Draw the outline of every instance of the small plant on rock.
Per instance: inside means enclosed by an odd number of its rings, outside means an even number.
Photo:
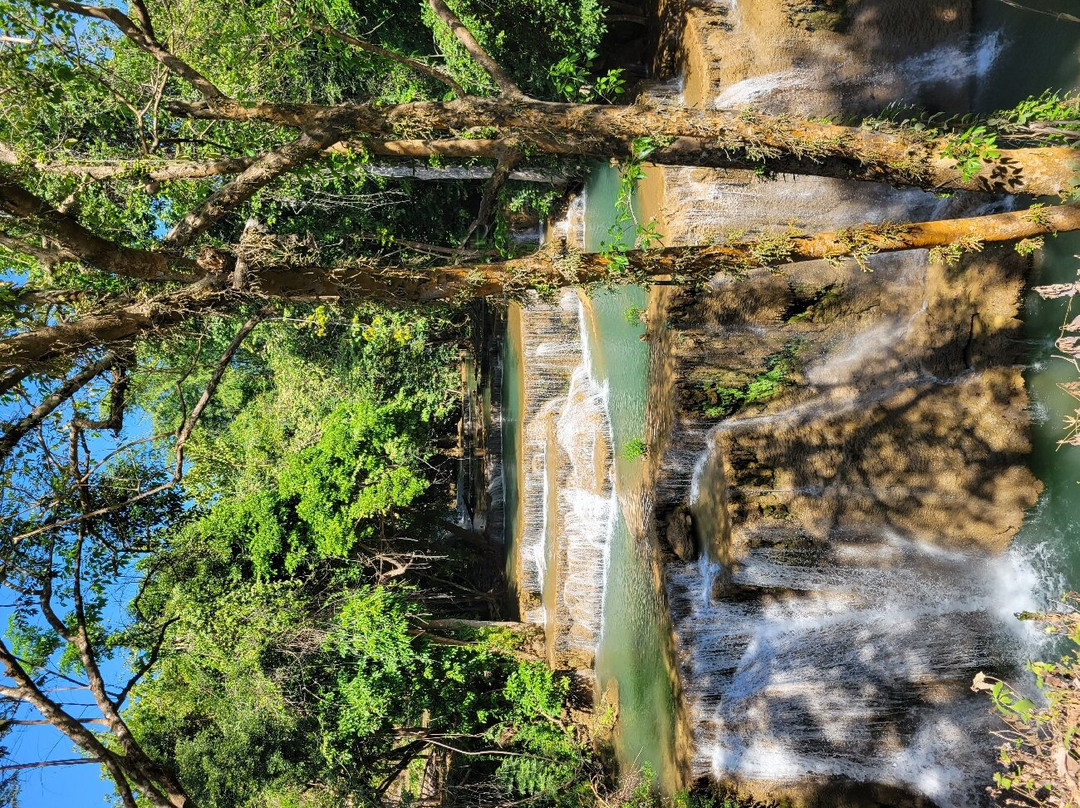
[[[621,455],[625,460],[634,461],[645,457],[648,453],[648,445],[640,438],[634,438],[627,442],[622,449]]]

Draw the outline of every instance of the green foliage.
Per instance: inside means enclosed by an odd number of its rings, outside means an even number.
[[[176,620],[171,646],[155,675],[138,685],[126,717],[134,734],[152,757],[173,761],[183,784],[200,804],[219,806],[255,804],[259,796],[276,788],[276,784],[315,776],[312,720],[295,706],[304,698],[300,683],[289,676],[290,666],[303,651],[303,630],[310,605],[302,588],[295,581],[266,584],[251,582],[234,586],[210,599],[204,590],[178,588],[170,592],[166,613]]]
[[[568,101],[587,102],[594,102],[599,99],[612,103],[625,92],[625,82],[622,69],[612,69],[590,81],[590,75],[594,61],[597,55],[595,51],[589,51],[583,55],[577,54],[565,57],[550,68],[549,75],[557,94]]]
[[[996,147],[997,134],[990,132],[985,125],[976,125],[970,127],[960,134],[950,137],[942,152],[944,156],[956,161],[956,167],[961,173],[963,180],[968,181],[976,177],[984,163],[990,163],[1000,158],[1000,153]]]
[[[1028,238],[1020,240],[1014,244],[1014,248],[1018,255],[1025,256],[1029,256],[1042,249],[1044,245],[1044,239],[1040,237],[1035,238]]]
[[[640,438],[634,438],[625,443],[620,454],[626,461],[634,461],[642,458],[648,454],[648,445]]]
[[[24,661],[26,665],[32,669],[45,667],[54,653],[63,646],[63,642],[56,630],[44,628],[30,621],[26,611],[14,611],[9,615],[8,626],[5,636],[9,643],[13,654]]]
[[[641,250],[646,251],[658,246],[662,246],[662,237],[657,228],[658,225],[655,219],[650,219],[650,221],[644,225],[638,225],[635,231],[637,248]]]
[[[994,773],[991,794],[1011,804],[1036,804],[1056,808],[1072,807],[1073,781],[1069,771],[1080,765],[1080,694],[1076,687],[1080,671],[1080,595],[1071,592],[1063,600],[1063,608],[1059,611],[1038,614],[1022,613],[1019,618],[1042,623],[1047,633],[1060,635],[1068,641],[1068,651],[1056,662],[1032,662],[1028,668],[1034,675],[1039,698],[1028,698],[1004,681],[981,673],[976,675],[971,689],[988,693],[995,709],[1009,730],[999,736],[1007,741],[1000,748],[998,758],[1003,770]]]
[[[646,251],[662,244],[662,238],[657,229],[657,221],[651,220],[645,225],[637,224],[633,208],[633,195],[638,182],[645,177],[643,163],[654,150],[664,144],[664,140],[645,136],[635,139],[631,145],[631,156],[619,164],[619,183],[615,204],[615,220],[607,232],[608,239],[600,244],[600,253],[605,259],[613,275],[627,275],[630,269],[630,260],[627,254],[631,247],[628,240],[633,232],[632,242],[635,247]],[[631,279],[624,278],[623,283]]]
[[[222,391],[221,405],[234,407],[232,414],[196,436],[188,454],[195,462],[186,480],[187,491],[205,510],[185,529],[226,553],[240,553],[261,577],[292,573],[321,559],[348,557],[357,543],[394,523],[398,511],[415,506],[431,485],[426,462],[434,432],[450,411],[458,385],[451,351],[429,342],[434,324],[429,318],[409,318],[400,312],[358,310],[350,320],[340,320],[317,308],[301,321],[301,330],[278,329],[256,348],[248,369],[236,373]]]
[[[1057,92],[1048,90],[1037,96],[1033,96],[1021,101],[1011,109],[998,111],[989,119],[993,125],[1003,128],[1022,128],[1046,142],[1054,143],[1066,142],[1072,139],[1071,132],[1080,132],[1077,122],[1080,99],[1074,92]],[[1040,126],[1040,124],[1053,124],[1053,126]]]
[[[347,557],[358,538],[369,536],[376,528],[376,518],[388,516],[393,508],[411,505],[428,487],[419,466],[421,446],[417,433],[419,424],[409,422],[414,412],[406,402],[399,401],[377,407],[361,400],[341,405],[329,414],[318,443],[287,459],[278,479],[278,498],[295,512],[295,519],[286,519],[295,526],[286,538],[287,547],[259,548],[252,556],[258,571],[269,572],[271,554],[287,551],[285,566],[290,572],[313,551],[319,558]]]
[[[1035,202],[1031,204],[1025,213],[1025,219],[1036,225],[1045,226],[1049,223],[1046,215],[1045,204]]]
[[[743,407],[767,401],[779,393],[790,381],[790,377],[798,365],[798,354],[803,344],[802,339],[797,338],[787,341],[781,350],[766,357],[764,371],[758,374],[744,387],[715,386],[711,390],[717,398],[717,403],[706,407],[705,414],[711,418],[722,418],[727,417]]]
[[[511,736],[514,743],[526,754],[504,758],[495,772],[496,779],[512,794],[531,797],[541,804],[560,806],[574,806],[589,804],[589,790],[581,775],[589,755],[575,737],[571,729],[559,720],[570,682],[538,663],[521,663],[509,677],[503,694],[510,707],[509,719],[488,733],[490,737],[496,737],[495,732]]]
[[[408,601],[401,592],[385,588],[364,587],[346,598],[337,616],[337,627],[330,640],[343,655],[359,654],[368,659],[375,660],[380,667],[396,673],[408,667],[415,655],[408,627],[408,619],[416,614],[416,606]]]
[[[951,244],[935,247],[930,250],[928,258],[931,263],[941,263],[947,265],[956,265],[965,254],[982,251],[983,243],[976,235],[972,234],[961,238],[957,241]]]
[[[574,0],[568,3],[557,0],[502,0],[496,3],[483,3],[478,0],[461,0],[447,3],[488,52],[518,83],[524,91],[537,98],[550,98],[552,93],[551,69],[559,64],[562,75],[586,75],[605,31],[602,6],[595,0]],[[423,20],[431,27],[437,47],[446,60],[446,67],[468,91],[481,94],[494,90],[490,79],[472,59],[450,31],[424,4]]]
[[[569,681],[564,677],[557,677],[555,673],[541,663],[520,663],[507,679],[503,695],[512,704],[519,717],[545,716],[552,719],[558,718],[562,710],[563,704],[568,692]]]

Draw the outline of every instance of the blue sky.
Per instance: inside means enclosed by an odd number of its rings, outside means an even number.
[[[105,804],[107,795],[114,793],[110,782],[102,779],[100,767],[91,763],[74,766],[41,768],[20,773],[21,791],[19,803],[23,808],[55,808],[59,806],[99,806]],[[79,753],[69,739],[51,726],[18,726],[1,742],[9,748],[9,755],[3,763],[26,763],[80,757]],[[102,456],[120,443],[149,433],[149,419],[140,410],[126,414],[124,431],[117,440],[109,434],[88,437],[89,448],[95,456]],[[111,594],[105,617],[113,624],[123,622],[126,616],[126,605],[133,594],[130,579],[117,585]],[[110,683],[125,682],[130,674],[122,651],[112,660],[101,660],[102,672]],[[89,691],[65,691],[57,694],[58,698],[80,703],[93,704]],[[82,709],[71,707],[68,711],[78,717],[97,717],[100,713],[93,707]],[[12,404],[0,405],[0,420],[10,420],[13,413],[22,409]],[[6,631],[11,608],[0,607],[0,631]],[[33,708],[23,707],[18,714],[19,719],[40,719]],[[17,595],[0,586],[0,603],[10,604]],[[23,279],[8,272],[0,275],[0,280],[21,283]],[[70,417],[70,407],[65,407],[58,411],[64,422]]]

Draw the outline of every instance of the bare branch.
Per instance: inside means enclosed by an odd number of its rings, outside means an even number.
[[[490,56],[483,48],[468,29],[447,5],[443,0],[428,0],[428,4],[439,18],[447,25],[475,62],[485,71],[498,87],[500,94],[505,96],[522,97],[524,94],[510,76]]]
[[[477,216],[467,229],[462,241],[462,246],[468,243],[474,232],[481,228],[485,235],[495,213],[495,205],[504,185],[510,177],[512,170],[523,160],[524,154],[512,143],[501,151],[495,170],[485,187]]]
[[[1076,22],[1080,22],[1080,17],[1062,12],[1056,12],[1039,9],[1019,3],[1014,0],[998,0],[1003,4],[1019,10],[1026,11],[1051,17],[1059,21]]]
[[[66,766],[86,764],[100,764],[102,761],[96,758],[76,758],[74,759],[48,760],[31,763],[11,764],[0,765],[0,772],[18,771],[51,767]],[[47,724],[52,722],[45,721],[40,722],[17,722],[21,724],[26,723],[38,723]]]
[[[175,617],[166,621],[160,628],[157,638],[147,658],[139,667],[120,691],[114,702],[118,710],[122,706],[131,690],[154,666],[158,659],[165,640],[169,626],[178,621],[180,617]]]
[[[0,662],[6,675],[15,682],[15,687],[5,687],[0,690],[0,694],[28,703],[53,725],[90,754],[102,760],[110,758],[112,754],[91,731],[85,728],[82,723],[62,709],[57,703],[44,694],[27,671],[23,668],[9,650],[4,642],[0,639]]]
[[[350,45],[366,52],[374,54],[407,67],[421,74],[432,78],[448,86],[458,98],[462,98],[467,95],[466,91],[449,75],[421,61],[401,55],[396,52],[327,26],[319,25],[311,25],[312,29]]]
[[[51,725],[50,721],[43,719],[17,719],[13,720],[8,720],[0,721],[0,726],[5,726],[9,725],[20,726]],[[86,724],[94,724],[107,725],[106,720],[99,718],[78,718],[77,721]],[[84,761],[89,759],[80,759]]]
[[[112,367],[113,380],[110,389],[110,401],[108,418],[101,420],[92,420],[79,418],[73,419],[73,424],[80,429],[88,429],[95,430],[108,429],[118,434],[123,426],[123,419],[126,402],[126,393],[130,380],[125,362]]]
[[[274,310],[267,306],[257,314],[248,319],[238,331],[219,359],[205,389],[190,413],[177,428],[176,435],[174,470],[171,478],[165,482],[144,491],[122,502],[107,506],[72,517],[48,523],[32,530],[9,539],[13,544],[49,531],[97,518],[117,511],[163,492],[177,485],[183,479],[184,447],[199,419],[215,393],[216,389],[236,352],[255,326]]]

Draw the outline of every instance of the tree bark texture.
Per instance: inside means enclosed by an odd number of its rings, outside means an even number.
[[[298,301],[375,299],[389,303],[412,304],[483,297],[518,296],[529,290],[601,283],[700,282],[722,272],[739,275],[751,269],[819,259],[837,260],[850,256],[863,260],[874,254],[963,244],[978,245],[1032,238],[1080,228],[1080,209],[1070,205],[976,217],[920,223],[870,225],[808,235],[795,234],[715,245],[628,251],[614,254],[586,254],[549,248],[525,257],[501,262],[448,265],[430,270],[370,267],[250,266],[243,291],[226,289],[212,277],[169,294],[147,300],[118,304],[108,310],[79,319],[0,340],[0,367],[34,366],[93,347],[115,345],[202,314],[223,310],[244,299],[274,299]]]
[[[1077,187],[1080,153],[1068,147],[998,149],[998,158],[983,163],[978,173],[965,179],[954,158],[945,155],[951,139],[903,129],[881,130],[729,111],[644,106],[612,106],[546,102],[520,98],[469,98],[445,103],[423,102],[387,107],[364,105],[251,104],[172,101],[168,105],[175,114],[201,119],[263,122],[302,129],[326,126],[352,137],[431,139],[452,133],[483,131],[486,138],[515,139],[525,148],[557,154],[604,158],[629,156],[647,137],[655,148],[646,159],[652,163],[709,167],[761,167],[770,171],[869,180],[926,188],[1069,196]]]

